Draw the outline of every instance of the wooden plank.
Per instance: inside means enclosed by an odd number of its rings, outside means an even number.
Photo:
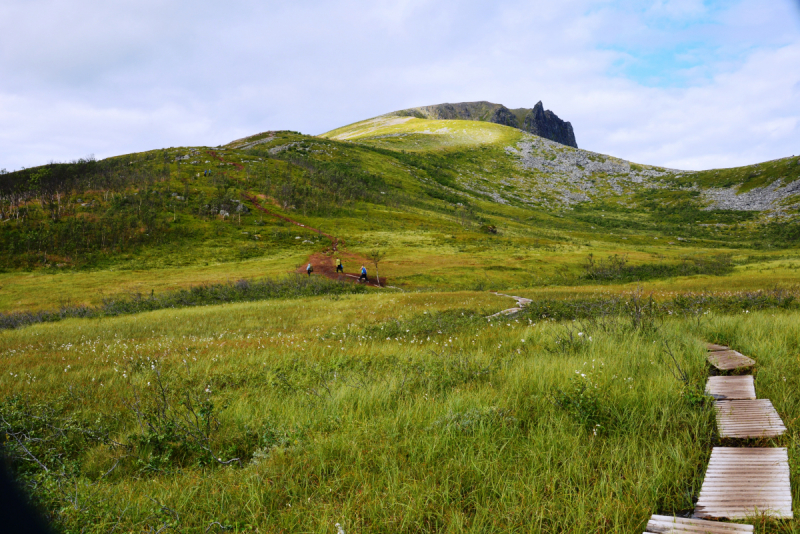
[[[784,448],[740,448],[720,447],[714,454],[715,457],[722,457],[726,455],[734,456],[738,458],[742,458],[747,456],[751,456],[759,458],[764,458],[770,456],[774,456],[784,458],[789,458]]]
[[[712,451],[708,469],[699,496],[694,514],[696,518],[720,518],[739,519],[752,516],[765,515],[781,518],[793,518],[792,501],[787,450],[783,448],[747,448],[715,447]],[[717,404],[755,401],[721,401]]]
[[[756,438],[775,437],[783,434],[786,429],[779,415],[774,408],[770,400],[766,399],[758,399],[756,400],[727,400],[715,402],[715,408],[718,428],[720,436],[724,438]],[[758,464],[763,463],[769,455],[764,455],[750,462]],[[747,465],[747,461],[741,456],[737,456],[737,463],[742,466]]]
[[[709,377],[706,387],[706,393],[712,396],[717,400],[736,400],[745,399],[756,400],[756,394],[754,384],[754,379],[752,375],[743,375],[739,376],[715,376]]]
[[[646,527],[648,532],[656,534],[729,534],[752,533],[754,530],[752,525],[746,525],[703,520],[656,515],[654,514],[648,522]]]
[[[720,370],[733,370],[743,368],[752,367],[755,363],[754,359],[749,358],[734,350],[721,350],[721,351],[708,352],[708,361]]]
[[[711,343],[706,343],[707,350],[710,351],[716,351],[729,350],[728,346]]]

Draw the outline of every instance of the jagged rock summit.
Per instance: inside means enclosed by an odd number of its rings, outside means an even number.
[[[448,103],[406,109],[393,113],[400,116],[413,116],[426,119],[449,120],[472,120],[490,122],[513,127],[577,149],[577,144],[571,123],[561,120],[556,114],[549,110],[545,110],[540,100],[533,108],[524,108],[510,109],[500,104],[491,103],[486,101],[449,104]]]

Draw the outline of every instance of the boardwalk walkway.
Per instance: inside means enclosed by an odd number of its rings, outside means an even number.
[[[710,363],[720,370],[725,371],[747,368],[751,367],[755,365],[755,361],[734,350],[719,350],[715,351],[710,351],[708,355],[708,359]]]
[[[740,519],[753,516],[768,515],[779,518],[793,518],[787,449],[783,448],[714,447],[693,517]],[[781,436],[787,429],[769,399],[757,399],[752,375],[737,376],[710,376],[705,391],[714,397],[717,424],[720,438],[759,439]],[[708,344],[708,361],[722,371],[753,367],[755,361],[725,346]]]
[[[694,514],[698,518],[717,518],[740,519],[752,516],[768,515],[778,518],[793,518],[787,449],[783,448],[754,448],[714,447]]]
[[[669,516],[653,515],[649,521],[646,528],[645,534],[728,534],[753,533],[755,528],[751,525],[744,525],[740,524],[724,523],[713,521],[681,518]]]
[[[754,384],[754,380],[752,375],[743,375],[739,376],[715,376],[709,377],[706,388],[706,393],[712,396],[717,400],[755,400],[756,396]]]
[[[754,531],[753,526],[712,521],[718,519],[741,519],[764,515],[776,518],[793,518],[790,472],[787,449],[775,447],[714,447],[692,519],[653,515],[647,525],[645,534],[734,534]],[[734,376],[709,376],[705,391],[713,397],[720,438],[751,439],[778,437],[787,430],[770,400],[756,398],[753,375]],[[755,361],[726,346],[708,343],[708,361],[722,372],[755,366]]]
[[[766,399],[756,400],[721,400],[715,402],[716,416],[720,437],[725,438],[763,438],[776,437],[783,434],[786,430],[781,419],[770,400]]]
[[[514,314],[520,311],[533,301],[527,298],[503,294],[496,292],[491,292],[498,296],[512,298],[517,302],[517,306],[512,308],[506,309],[486,317],[487,319]]]

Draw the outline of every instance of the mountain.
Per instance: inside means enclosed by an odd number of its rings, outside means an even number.
[[[472,153],[480,146],[480,155],[471,160],[482,164],[467,166],[463,160],[458,162],[457,181],[462,188],[491,197],[499,203],[520,203],[537,208],[560,209],[611,202],[641,207],[643,198],[662,198],[666,207],[681,197],[701,210],[730,210],[734,212],[761,212],[765,217],[794,216],[800,206],[800,158],[786,158],[738,168],[695,171],[678,170],[630,162],[620,158],[572,147],[504,126],[476,120],[423,119],[419,115],[451,114],[450,108],[433,106],[430,110],[420,108],[410,112],[392,113],[346,126],[321,135],[327,138],[354,142],[375,147],[424,154],[445,150],[449,153]],[[495,112],[477,105],[467,109],[454,108],[464,116],[468,110],[472,117],[491,117]]]
[[[55,275],[65,269],[89,278],[92,270],[132,273],[125,284],[98,287],[94,293],[179,287],[234,277],[278,275],[291,271],[325,249],[328,235],[343,239],[356,264],[375,247],[390,249],[391,278],[398,287],[474,287],[489,273],[494,283],[523,287],[534,280],[553,281],[564,274],[558,265],[569,265],[573,276],[587,254],[630,254],[633,259],[695,257],[724,250],[748,257],[800,245],[800,162],[796,156],[743,167],[695,172],[651,166],[569,146],[511,127],[487,121],[420,118],[426,113],[450,113],[448,107],[372,118],[315,137],[288,131],[266,132],[233,141],[225,146],[168,148],[110,158],[40,166],[0,175],[0,311],[44,306],[47,293],[25,289],[37,281],[16,272],[34,269]],[[492,118],[502,108],[488,104],[453,109],[464,116]],[[544,264],[506,266],[509,257],[532,261],[545,251],[550,255]],[[85,303],[92,295],[77,290],[63,298]]]
[[[450,104],[449,103],[405,109],[389,114],[397,116],[413,116],[418,118],[440,120],[471,120],[488,122],[517,128],[532,134],[569,146],[577,148],[577,144],[571,123],[561,120],[556,114],[549,110],[545,110],[540,100],[533,108],[524,108],[510,109],[500,104],[492,103],[485,101]]]

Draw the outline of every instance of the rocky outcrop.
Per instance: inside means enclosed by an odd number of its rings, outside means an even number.
[[[522,129],[528,132],[557,142],[561,144],[577,148],[574,132],[571,124],[562,120],[549,110],[544,110],[542,102],[540,100],[524,118]]]
[[[775,180],[773,183],[744,192],[739,192],[739,186],[727,188],[708,188],[702,191],[701,195],[708,204],[707,210],[715,210],[719,209],[745,211],[772,211],[779,215],[789,210],[797,209],[800,198],[800,180],[793,181],[784,186],[783,180]]]
[[[519,128],[519,123],[516,116],[507,108],[501,106],[495,111],[489,121],[494,123],[512,127]]]
[[[577,148],[574,132],[571,124],[560,119],[556,114],[549,110],[545,110],[540,100],[533,108],[510,109],[502,105],[484,101],[477,102],[450,103],[406,109],[395,113],[395,115],[441,120],[470,120],[490,122],[520,129],[567,146]]]

